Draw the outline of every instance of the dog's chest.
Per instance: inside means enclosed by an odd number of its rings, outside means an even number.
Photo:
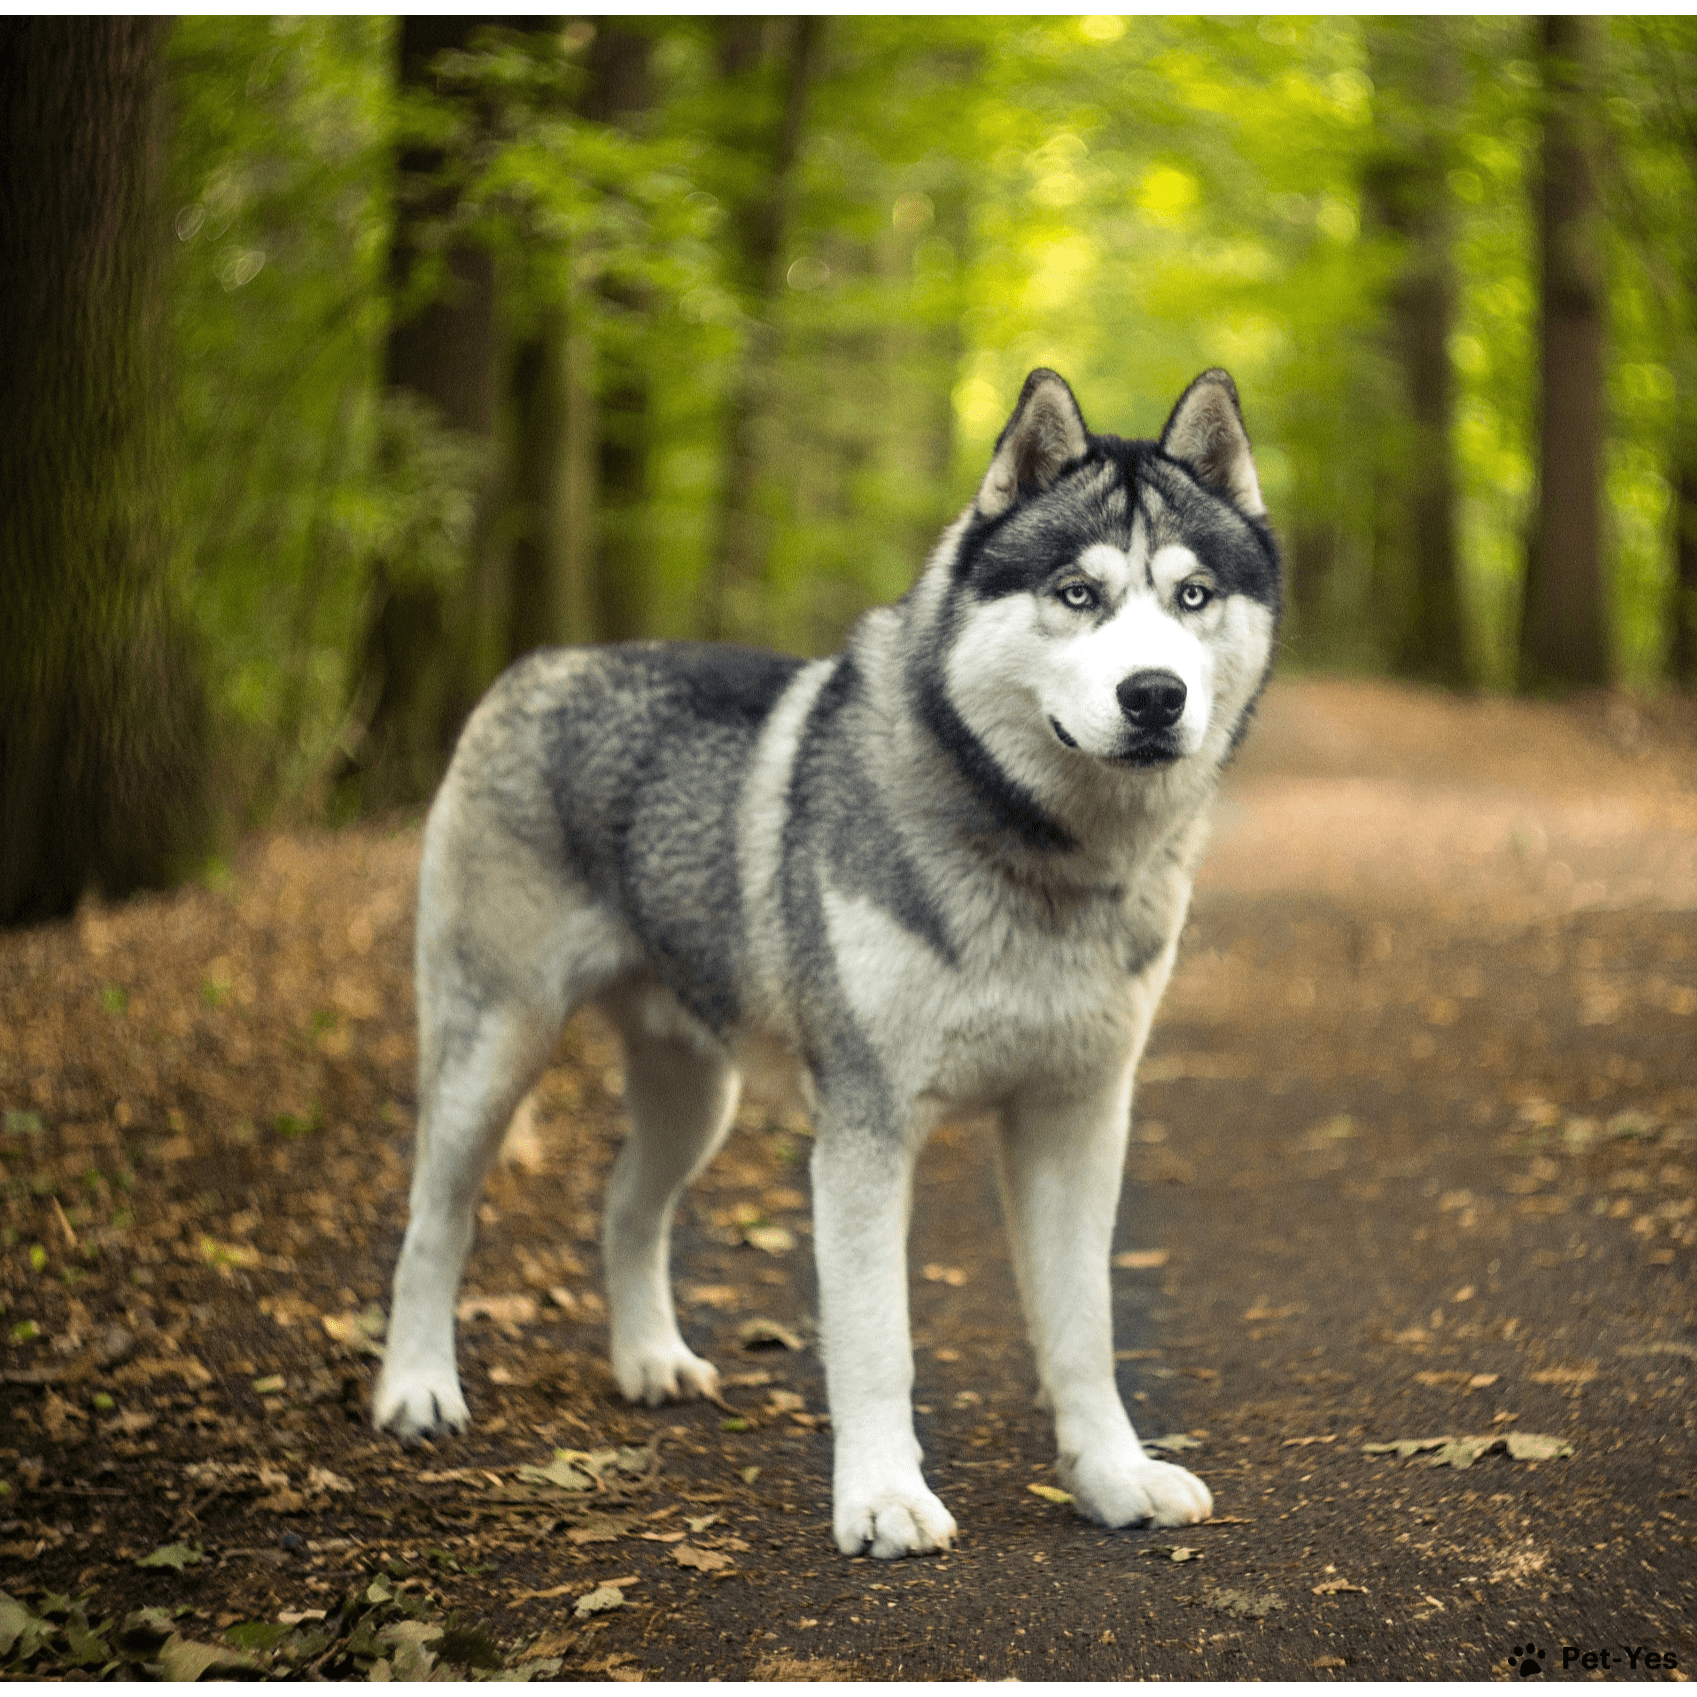
[[[1037,1077],[1073,1078],[1119,1064],[1146,1022],[1165,979],[1170,937],[1183,911],[1106,898],[1061,921],[1051,911],[1042,922],[1006,905],[988,910],[960,939],[956,960],[950,961],[870,899],[826,892],[825,911],[835,970],[842,994],[897,1093],[963,1105],[995,1098]]]

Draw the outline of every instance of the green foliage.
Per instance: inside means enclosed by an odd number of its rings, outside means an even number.
[[[758,598],[738,614],[748,636],[815,651],[835,645],[859,610],[903,591],[940,526],[969,495],[1026,370],[1050,363],[1070,377],[1094,428],[1150,435],[1196,370],[1223,363],[1237,376],[1275,523],[1296,552],[1313,540],[1330,566],[1290,630],[1297,662],[1384,666],[1396,653],[1385,475],[1405,442],[1385,340],[1386,292],[1408,256],[1372,219],[1362,187],[1376,160],[1424,126],[1444,145],[1458,307],[1449,344],[1464,595],[1474,676],[1503,688],[1511,681],[1534,465],[1536,73],[1525,19],[1455,20],[1461,80],[1441,111],[1373,81],[1373,25],[1350,19],[884,17],[832,18],[810,86],[789,202],[755,500],[768,544]],[[774,75],[726,74],[716,20],[625,20],[652,39],[647,96],[618,124],[588,119],[593,26],[486,32],[438,64],[434,93],[398,99],[391,20],[183,19],[174,32],[176,314],[185,479],[181,571],[212,673],[233,797],[245,813],[323,803],[336,762],[358,737],[374,680],[357,675],[373,570],[499,599],[499,582],[472,577],[478,494],[506,465],[383,388],[383,341],[394,315],[444,283],[447,245],[470,239],[495,253],[506,341],[564,324],[584,390],[640,376],[648,470],[640,527],[619,532],[649,578],[643,613],[655,635],[695,632],[726,470],[723,419],[758,324],[737,223],[762,190],[752,140],[783,104]],[[1624,679],[1653,685],[1667,644],[1675,452],[1697,439],[1694,26],[1671,19],[1611,23],[1604,108],[1613,271],[1607,487],[1618,653]],[[444,157],[423,264],[394,279],[389,253],[397,151],[428,144]]]
[[[182,570],[196,611],[236,783],[235,803],[247,812],[300,792],[325,765],[344,726],[349,645],[358,621],[371,535],[398,521],[379,469],[384,420],[376,379],[387,306],[384,285],[389,219],[391,100],[387,22],[347,18],[253,18],[183,18],[172,37],[178,136],[173,171],[179,397],[188,473],[182,495]]]

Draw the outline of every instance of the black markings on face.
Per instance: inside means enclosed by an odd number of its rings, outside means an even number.
[[[1019,847],[1046,852],[1066,852],[1078,847],[1077,839],[1044,808],[1032,792],[1007,773],[963,719],[948,694],[945,676],[948,652],[953,640],[953,615],[959,603],[950,606],[928,646],[909,666],[907,681],[911,703],[918,717],[953,761],[967,785],[989,831],[1006,835]]]
[[[1145,524],[1145,580],[1153,587],[1147,564],[1161,548],[1175,544],[1190,548],[1220,595],[1245,595],[1279,613],[1282,602],[1278,551],[1270,529],[1203,485],[1186,467],[1162,454],[1154,443],[1093,436],[1088,455],[1045,492],[1022,496],[1006,513],[971,524],[962,538],[954,566],[955,582],[976,599],[989,600],[1012,594],[1054,593],[1088,547],[1101,542],[1130,553],[1134,514]]]

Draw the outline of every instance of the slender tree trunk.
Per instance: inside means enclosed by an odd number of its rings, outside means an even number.
[[[438,777],[471,696],[469,612],[440,581],[420,579],[379,560],[372,581],[362,669],[375,701],[355,760],[364,802],[416,800],[428,794]],[[496,418],[497,329],[494,266],[490,253],[469,243],[455,244],[446,255],[446,275],[440,288],[422,304],[410,299],[423,251],[423,228],[448,210],[429,182],[443,161],[434,149],[409,148],[401,154],[389,277],[398,312],[385,349],[385,384],[425,402],[439,422],[492,445]],[[475,28],[502,20],[479,17],[413,16],[402,18],[399,36],[401,89],[429,86],[431,64],[442,51],[466,46]],[[477,579],[492,514],[491,491],[486,489],[467,574]]]
[[[643,636],[653,625],[651,541],[646,522],[649,493],[651,382],[638,331],[650,308],[644,293],[633,287],[609,285],[605,288],[603,318],[607,328],[599,347],[594,464],[596,495],[593,577],[595,613],[599,634],[611,641]],[[585,117],[626,128],[635,127],[654,102],[651,73],[654,37],[615,17],[601,17],[588,56],[589,83],[583,105]]]
[[[1697,441],[1687,440],[1675,480],[1676,507],[1675,578],[1670,622],[1671,630],[1669,669],[1673,681],[1686,691],[1697,692]]]
[[[1602,566],[1600,489],[1603,440],[1605,278],[1596,171],[1592,84],[1597,28],[1595,19],[1561,15],[1538,21],[1544,106],[1541,177],[1538,206],[1541,310],[1538,504],[1527,569],[1520,651],[1522,682],[1532,687],[1603,685],[1611,678],[1608,615]]]
[[[647,627],[646,551],[641,544],[647,487],[648,385],[634,324],[646,310],[639,291],[609,285],[602,288],[602,316],[612,321],[602,347],[591,333],[589,302],[580,298],[544,313],[515,346],[510,369],[514,430],[508,649],[515,656],[541,644],[631,638]],[[603,124],[625,123],[648,106],[652,37],[616,18],[596,18],[585,65],[588,80],[579,108],[584,117]]]
[[[1325,629],[1327,605],[1338,552],[1337,526],[1326,519],[1311,517],[1292,527],[1287,553],[1291,601],[1295,609],[1298,634],[1304,640],[1304,655],[1309,656],[1319,636]]]
[[[167,592],[170,540],[164,361],[163,54],[168,25],[155,19],[78,17],[0,19],[0,295],[6,300],[8,345],[0,364],[0,848],[0,925],[68,913],[91,885],[112,896],[170,881],[205,838],[208,728],[198,658]]]
[[[758,77],[769,31],[781,28],[773,117],[749,143],[761,164],[759,187],[734,210],[736,261],[747,324],[743,357],[725,410],[723,432],[723,485],[702,607],[702,623],[709,638],[748,633],[758,622],[755,604],[765,583],[768,540],[755,503],[761,458],[760,429],[772,405],[777,363],[776,309],[784,283],[783,257],[790,210],[790,181],[801,138],[806,100],[823,41],[824,19],[812,16],[784,20],[720,19],[721,69],[727,80]]]
[[[1401,377],[1403,416],[1393,430],[1392,554],[1398,568],[1397,627],[1392,633],[1393,664],[1404,673],[1454,685],[1465,684],[1468,674],[1456,521],[1456,482],[1451,441],[1454,395],[1448,345],[1456,305],[1448,176],[1450,157],[1445,121],[1455,105],[1457,76],[1453,26],[1448,19],[1378,19],[1369,31],[1373,80],[1387,95],[1381,126],[1385,144],[1368,175],[1368,197],[1381,224],[1404,241],[1404,261],[1387,294],[1389,347]]]
[[[508,518],[512,533],[509,564],[506,645],[508,658],[585,634],[571,631],[567,494],[567,432],[569,412],[566,371],[564,313],[550,312],[514,346],[509,369],[512,434]]]

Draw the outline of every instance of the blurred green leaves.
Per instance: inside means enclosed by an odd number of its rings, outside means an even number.
[[[1373,79],[1370,23],[1348,18],[883,17],[832,18],[802,118],[756,503],[771,549],[747,635],[810,651],[834,646],[860,610],[904,591],[941,525],[967,499],[1026,370],[1043,362],[1066,372],[1094,429],[1152,435],[1188,378],[1217,362],[1237,376],[1273,517],[1294,554],[1324,562],[1324,581],[1288,632],[1301,664],[1389,664],[1386,472],[1404,441],[1383,337],[1387,292],[1406,254],[1364,211],[1363,177],[1382,148],[1441,130],[1457,280],[1452,440],[1473,675],[1503,687],[1511,678],[1531,490],[1537,276],[1530,215],[1537,80],[1523,18],[1453,19],[1459,83],[1439,111]],[[623,19],[652,40],[647,93],[618,124],[587,118],[594,25],[485,31],[439,60],[431,93],[397,93],[393,19],[183,18],[173,32],[175,313],[183,451],[181,570],[220,710],[229,796],[241,816],[323,803],[329,772],[360,727],[359,639],[378,562],[390,583],[457,584],[476,598],[478,491],[502,487],[513,424],[493,451],[385,391],[383,344],[396,315],[447,282],[446,252],[469,239],[495,255],[505,342],[564,321],[590,385],[640,380],[647,469],[640,518],[602,531],[642,554],[644,616],[654,635],[694,635],[725,469],[720,426],[751,325],[735,233],[757,183],[748,140],[770,117],[777,84],[726,70],[726,35],[708,18]],[[1664,665],[1672,565],[1670,456],[1697,432],[1693,25],[1673,19],[1611,24],[1606,99],[1613,278],[1608,489],[1619,657],[1627,681],[1651,683]],[[402,149],[440,154],[419,263],[392,277],[390,245]],[[514,519],[490,519],[497,556]]]

